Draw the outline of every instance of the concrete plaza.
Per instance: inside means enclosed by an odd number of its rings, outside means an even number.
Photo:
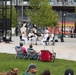
[[[60,42],[60,41],[55,43],[55,46],[50,46],[52,45],[48,46],[45,46],[46,51],[47,50],[50,50],[52,53],[52,47],[53,49],[56,53],[56,58],[61,59],[71,60],[76,61],[76,38],[64,38],[64,41],[66,42]],[[2,42],[0,44],[0,53],[5,53],[16,54],[15,50],[15,46],[19,45],[20,40],[19,37],[14,36],[13,38],[12,36],[12,42],[8,43]],[[44,46],[42,45],[34,45],[33,48],[38,51],[45,49],[44,48]],[[27,48],[28,48],[29,45],[23,45]]]

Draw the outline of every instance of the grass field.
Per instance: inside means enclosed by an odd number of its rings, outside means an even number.
[[[34,63],[37,64],[38,68],[38,73],[35,75],[40,75],[43,71],[47,69],[50,70],[51,74],[52,75],[64,75],[65,70],[68,68],[69,68],[73,69],[75,74],[76,74],[76,61],[72,61],[66,60],[56,59],[55,62],[52,63],[51,61],[49,62],[43,62],[39,60],[33,60],[23,59],[25,60],[21,59],[15,59],[15,55],[13,54],[0,53],[0,72],[7,72],[11,69],[9,68],[16,68],[14,67],[19,68],[19,72],[18,75],[23,75],[24,71],[26,71],[28,67],[28,66],[30,63]]]

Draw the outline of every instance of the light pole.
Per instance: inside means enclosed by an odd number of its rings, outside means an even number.
[[[22,21],[23,21],[23,0],[22,1],[22,10],[21,8],[22,13],[21,11]]]
[[[62,31],[61,42],[64,42],[63,35],[63,25],[64,21],[63,23],[64,17],[64,11],[62,9]],[[62,6],[64,6],[64,0],[60,0],[62,1]]]
[[[66,22],[66,14],[64,12],[64,35],[65,37],[65,32],[66,24],[65,26]]]

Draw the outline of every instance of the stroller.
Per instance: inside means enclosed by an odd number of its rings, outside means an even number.
[[[28,54],[25,54],[20,46],[16,46],[15,48],[16,52],[16,58],[20,58],[24,59],[27,55]]]
[[[56,53],[54,53],[56,52],[52,53],[48,50],[41,50],[41,55],[40,60],[43,61],[50,61],[54,62],[55,61]]]
[[[44,50],[41,50],[41,54],[40,59],[42,61],[50,61],[54,62],[56,57],[56,54],[53,49],[53,45],[52,48],[52,54],[49,50],[45,50],[45,44],[44,46]]]

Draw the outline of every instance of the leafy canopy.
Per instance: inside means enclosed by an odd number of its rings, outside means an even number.
[[[56,12],[52,10],[52,6],[50,5],[49,0],[30,0],[30,5],[31,9],[27,8],[26,11],[26,13],[30,19],[30,21],[34,24],[41,26],[51,26],[51,27],[56,25],[56,24],[58,21],[58,16]]]

